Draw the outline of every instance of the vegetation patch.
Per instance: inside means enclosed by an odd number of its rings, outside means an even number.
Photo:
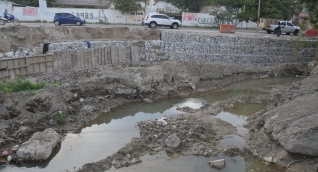
[[[55,115],[55,116],[58,123],[62,124],[66,124],[67,120],[66,114],[65,116],[62,112],[60,112]]]
[[[0,90],[4,91],[5,92],[13,92],[28,91],[42,89],[45,85],[45,83],[43,82],[35,84],[30,82],[31,81],[26,80],[26,78],[22,76],[18,76],[15,80],[11,81],[9,80],[5,80],[0,82]]]

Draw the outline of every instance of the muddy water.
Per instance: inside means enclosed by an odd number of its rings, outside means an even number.
[[[177,107],[183,107],[187,106],[191,108],[197,109],[205,104],[239,95],[252,95],[265,94],[261,91],[267,89],[269,85],[275,84],[290,83],[296,79],[290,78],[282,78],[280,79],[250,80],[238,83],[228,86],[226,90],[220,93],[208,92],[194,95],[187,99],[171,99],[154,103],[155,104],[147,104],[140,102],[129,104],[109,114],[104,115],[79,129],[76,134],[68,134],[58,150],[51,158],[51,160],[43,163],[36,163],[18,164],[18,166],[7,166],[2,170],[6,172],[22,171],[29,172],[34,172],[41,171],[45,172],[74,171],[86,163],[93,162],[103,159],[117,151],[133,138],[139,136],[139,131],[136,125],[137,121],[152,120],[164,116],[169,116],[178,114]],[[195,170],[189,170],[192,168],[184,168],[183,171],[205,171],[209,168],[206,163],[212,158],[196,157],[181,157],[168,161],[166,156],[162,155],[161,161],[156,161],[156,156],[148,156],[142,157],[143,163],[128,168],[128,171],[138,168],[139,165],[151,168],[158,166],[164,167],[159,171],[165,170],[167,167],[171,166],[168,171],[179,171],[175,164],[187,164],[191,162],[192,166],[196,167]],[[242,157],[236,157],[236,162],[243,162],[239,165],[235,166],[236,171],[245,171],[250,166],[255,166],[259,168],[258,161],[251,160],[247,160]],[[224,120],[235,121],[240,117],[245,122],[246,116],[234,114],[229,110],[216,116]],[[226,137],[232,138],[232,136],[226,136],[223,141],[225,145],[229,142]],[[162,166],[162,161],[173,162],[171,165],[167,164]],[[240,129],[237,138],[242,134],[247,132]],[[229,161],[225,170],[232,168]],[[239,127],[244,125],[241,123],[232,125]],[[231,117],[235,120],[230,120]],[[244,144],[239,141],[239,144]],[[236,141],[239,139],[232,139]]]

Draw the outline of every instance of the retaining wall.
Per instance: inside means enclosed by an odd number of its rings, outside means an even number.
[[[9,78],[13,79],[18,75],[30,75],[62,72],[76,68],[85,68],[101,66],[110,64],[131,63],[140,63],[141,61],[152,62],[156,62],[168,60],[185,60],[202,61],[243,66],[274,66],[283,63],[306,62],[313,60],[315,57],[315,47],[316,43],[313,41],[304,41],[262,38],[235,36],[204,35],[184,33],[168,32],[163,31],[161,35],[161,40],[145,41],[92,41],[90,50],[87,48],[87,44],[83,42],[53,43],[49,45],[49,50],[48,55],[10,59],[4,59],[0,60],[0,78]]]

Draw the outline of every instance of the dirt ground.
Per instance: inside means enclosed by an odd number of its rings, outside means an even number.
[[[34,49],[38,52],[42,52],[42,48],[44,43],[70,42],[74,41],[93,40],[160,40],[160,30],[150,29],[145,30],[136,28],[128,28],[123,27],[113,28],[87,27],[40,27],[12,26],[10,27],[4,27],[0,28],[0,53],[6,53],[10,51],[16,51],[20,48],[27,49]]]
[[[259,78],[263,76],[272,77],[288,75],[300,75],[303,80],[287,86],[275,86],[267,95],[236,97],[206,105],[198,110],[183,108],[184,113],[166,119],[168,125],[162,125],[154,121],[143,121],[137,124],[140,130],[140,137],[134,138],[124,147],[114,154],[98,162],[86,164],[78,171],[104,171],[112,167],[119,168],[142,162],[138,159],[144,154],[155,154],[161,151],[166,151],[174,155],[188,155],[215,156],[216,152],[231,156],[247,154],[262,158],[264,153],[268,156],[275,156],[279,157],[278,163],[287,167],[290,162],[296,159],[303,160],[292,165],[293,171],[314,171],[318,158],[289,153],[274,139],[267,133],[263,126],[266,120],[265,113],[291,101],[296,93],[300,95],[313,94],[305,89],[318,81],[317,76],[311,73],[318,70],[316,63],[306,64],[284,64],[274,67],[261,68],[257,67],[250,68],[209,63],[171,61],[156,63],[142,63],[134,66],[118,65],[111,65],[98,68],[76,70],[61,74],[52,74],[29,79],[47,83],[45,87],[34,94],[29,92],[9,93],[0,92],[0,135],[1,149],[8,148],[17,144],[21,144],[29,139],[34,132],[43,130],[51,127],[62,135],[66,133],[75,131],[88,122],[99,116],[122,106],[126,103],[137,101],[132,93],[135,88],[139,88],[143,99],[157,100],[172,97],[183,97],[193,93],[209,90],[222,91],[227,84],[251,78]],[[89,39],[145,39],[152,40],[160,38],[160,31],[152,30],[146,32],[127,28],[79,28],[55,27],[49,31],[42,28],[21,27],[1,28],[1,37],[6,38],[0,41],[0,51],[5,52],[20,46],[36,46],[46,41],[55,42]],[[240,149],[235,147],[221,148],[217,145],[224,135],[236,133],[236,128],[228,123],[213,117],[225,108],[230,107],[236,102],[248,102],[267,103],[267,109],[249,118],[247,126],[249,133],[246,137],[247,142],[246,149]],[[166,138],[175,133],[181,140],[180,146],[175,148],[168,147],[165,142]],[[61,112],[67,116],[67,124],[60,124],[56,118],[56,114]],[[9,153],[14,155],[14,150],[9,148]],[[190,149],[197,145],[202,145],[197,149]],[[299,86],[304,82],[309,86]],[[53,82],[58,82],[58,86],[54,86]]]

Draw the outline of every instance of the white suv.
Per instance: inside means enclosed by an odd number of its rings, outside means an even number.
[[[144,20],[145,24],[146,25],[147,25],[151,28],[155,28],[157,26],[164,26],[169,27],[175,29],[176,29],[181,26],[181,21],[179,20],[173,19],[163,14],[150,14],[146,16]]]

